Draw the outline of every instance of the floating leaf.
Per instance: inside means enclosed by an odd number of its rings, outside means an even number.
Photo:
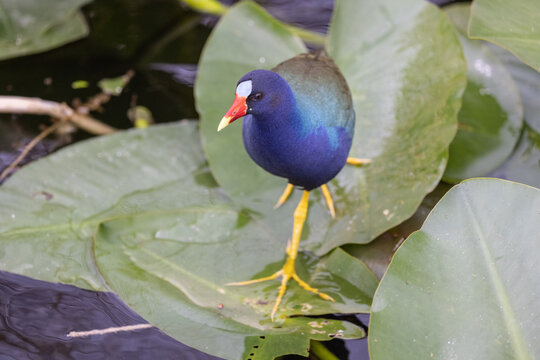
[[[455,182],[468,178],[485,175],[502,164],[512,151],[517,143],[522,125],[523,109],[518,91],[511,76],[495,55],[481,41],[468,39],[466,35],[466,25],[469,14],[469,6],[465,4],[458,4],[445,9],[458,31],[458,35],[464,51],[468,65],[468,83],[464,94],[462,107],[458,115],[458,131],[450,147],[449,160],[444,175],[445,180]]]
[[[157,127],[151,131],[133,131],[107,137],[102,137],[65,149],[21,169],[0,187],[0,240],[2,244],[0,254],[0,268],[35,278],[53,282],[57,281],[95,290],[109,290],[96,267],[91,239],[97,226],[104,218],[128,211],[137,212],[141,205],[128,209],[116,208],[115,204],[125,196],[132,193],[162,186],[189,177],[200,168],[203,172],[204,157],[193,138],[193,124]],[[195,201],[200,192],[216,191],[196,184],[183,194]],[[176,191],[180,195],[183,188],[179,187]]]
[[[84,16],[77,10],[91,0],[58,0],[46,2],[39,0],[29,0],[25,1],[15,0],[3,0],[0,4],[0,59],[4,59],[36,53],[51,49],[81,38],[89,34]]]
[[[337,218],[332,220],[318,191],[314,192],[300,248],[322,254],[344,243],[367,243],[386,230],[401,222],[412,214],[424,196],[437,184],[446,163],[447,148],[456,130],[456,116],[465,82],[465,65],[459,43],[447,19],[436,7],[424,2],[394,0],[385,2],[337,2],[331,29],[329,51],[343,71],[353,92],[357,119],[353,156],[373,158],[372,164],[363,168],[349,167],[330,184],[336,203]],[[201,128],[203,145],[215,178],[231,198],[254,212],[256,217],[269,224],[280,224],[282,241],[290,237],[293,210],[299,199],[299,193],[292,197],[285,206],[275,211],[271,209],[288,181],[263,172],[248,156],[243,147],[240,124],[234,124],[218,134],[217,125],[232,102],[237,81],[245,73],[256,68],[269,68],[305,50],[301,42],[261,9],[252,3],[242,2],[229,10],[215,29],[205,47],[200,62],[195,94],[202,123]]]
[[[511,0],[475,0],[471,8],[471,16],[469,28],[469,35],[473,38],[483,39],[492,42],[509,50],[537,71],[540,71],[540,28],[538,25],[538,14],[540,14],[540,2],[536,0],[523,0],[518,3]]]
[[[381,283],[372,306],[369,341],[371,359],[433,359],[466,358],[497,360],[502,359],[532,359],[540,355],[540,344],[537,340],[540,324],[537,320],[540,315],[540,264],[537,257],[540,252],[540,190],[524,185],[496,179],[472,179],[452,188],[435,207],[421,229],[411,235],[397,251],[388,270]]]
[[[225,358],[236,359],[252,352],[252,346],[258,346],[260,359],[268,359],[291,352],[306,355],[310,339],[328,340],[337,335],[346,338],[363,336],[362,329],[345,322],[303,317],[283,319],[291,315],[315,315],[340,312],[346,313],[367,312],[378,281],[365,265],[339,249],[322,258],[303,254],[298,260],[298,273],[310,283],[333,296],[337,302],[325,301],[291,283],[278,312],[278,322],[271,322],[269,317],[279,286],[278,280],[242,287],[225,287],[226,282],[245,280],[251,277],[270,274],[282,265],[285,255],[285,244],[272,227],[255,220],[249,213],[232,204],[217,186],[206,165],[198,139],[196,123],[183,123],[151,127],[145,130],[121,132],[71,146],[21,169],[0,188],[0,269],[18,273],[47,281],[67,283],[90,289],[115,291],[142,316],[184,343]],[[263,347],[261,336],[266,338]]]
[[[238,352],[246,341],[250,342],[262,336],[266,337],[265,343],[274,342],[257,350],[259,358],[271,358],[289,353],[307,355],[309,339],[328,340],[336,336],[351,338],[364,336],[360,328],[345,323],[313,318],[294,318],[275,323],[268,318],[277,295],[278,280],[242,287],[226,287],[226,283],[253,277],[270,275],[281,267],[285,250],[269,229],[227,206],[217,204],[203,207],[192,207],[161,213],[125,217],[102,224],[96,240],[98,263],[108,281],[124,300],[150,322],[158,325],[163,330],[188,344],[221,357],[234,359],[241,358],[242,354]],[[301,276],[318,288],[336,298],[336,303],[325,301],[291,283],[285,296],[287,303],[279,308],[277,316],[318,314],[332,312],[364,312],[368,310],[371,297],[377,285],[377,281],[364,265],[338,248],[318,264],[314,258],[303,257],[297,265],[301,270]],[[294,340],[282,345],[277,341],[288,333]]]

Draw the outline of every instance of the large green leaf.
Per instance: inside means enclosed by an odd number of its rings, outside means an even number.
[[[281,266],[285,256],[285,243],[275,232],[273,227],[255,220],[249,213],[232,204],[217,186],[206,165],[198,139],[196,124],[184,123],[158,126],[142,131],[122,132],[71,146],[21,169],[0,188],[0,268],[43,280],[67,283],[91,289],[115,291],[142,316],[184,343],[219,356],[236,359],[257,349],[258,359],[268,359],[288,353],[307,354],[310,339],[327,340],[335,336],[362,337],[362,329],[345,322],[302,317],[284,319],[292,315],[314,315],[340,312],[351,313],[368,311],[378,281],[364,264],[339,249],[322,258],[305,255],[298,259],[298,271],[307,281],[335,298],[335,303],[320,299],[292,283],[277,314],[277,322],[271,322],[269,316],[279,285],[278,281],[243,287],[225,287],[226,282],[243,280],[260,275],[267,275]]]
[[[420,1],[337,1],[330,34],[329,50],[350,84],[357,117],[354,142],[351,152],[352,156],[372,158],[372,164],[361,169],[348,168],[339,175],[338,182],[345,188],[350,214],[359,213],[358,218],[368,220],[363,223],[357,222],[357,230],[361,231],[354,240],[365,243],[389,228],[398,224],[413,214],[424,196],[436,186],[443,172],[447,157],[447,148],[456,131],[456,117],[465,83],[465,65],[460,46],[452,27],[445,16],[433,5]]]
[[[136,212],[144,208],[124,209],[115,205],[127,194],[167,185],[171,182],[193,177],[198,168],[204,171],[204,158],[192,137],[194,133],[193,125],[183,124],[154,128],[150,131],[133,131],[107,137],[101,137],[77,146],[71,146],[51,156],[39,160],[20,170],[0,187],[0,238],[2,245],[0,249],[0,268],[43,280],[67,283],[90,289],[105,290],[109,289],[103,280],[95,264],[91,239],[98,224],[106,218],[126,212]],[[184,190],[185,195],[193,193],[194,202],[201,192],[210,191],[218,193],[215,189],[208,190],[202,185]],[[178,197],[184,188],[178,187]]]
[[[245,287],[225,287],[226,283],[251,277],[268,275],[281,268],[284,250],[270,229],[227,206],[216,204],[211,206],[195,207],[126,217],[104,223],[101,227],[96,240],[98,262],[107,279],[122,298],[148,320],[168,333],[193,346],[219,356],[234,359],[251,352],[251,347],[245,348],[240,345],[265,337],[272,341],[274,336],[292,335],[296,339],[286,346],[278,343],[260,347],[256,360],[292,353],[307,355],[309,339],[328,340],[333,336],[363,337],[361,329],[346,323],[309,318],[287,319],[276,323],[268,319],[277,294],[278,280]],[[364,265],[338,248],[318,263],[316,258],[303,257],[298,265],[302,275],[318,288],[328,292],[339,300],[335,303],[325,301],[291,283],[286,295],[286,303],[278,311],[278,315],[312,315],[331,312],[365,312],[378,282]],[[147,196],[162,198],[153,193]]]
[[[473,179],[462,183],[448,192],[433,210],[420,230],[412,234],[397,251],[387,272],[382,280],[373,302],[369,337],[370,355],[372,360],[387,359],[490,359],[533,359],[540,356],[540,343],[537,338],[540,330],[540,263],[537,258],[540,251],[540,190],[520,184],[496,179]]]
[[[468,178],[485,175],[503,163],[513,150],[518,139],[522,125],[523,109],[518,91],[511,76],[497,57],[481,41],[468,39],[466,32],[467,21],[469,16],[469,4],[458,4],[445,9],[458,31],[458,35],[464,51],[468,65],[468,83],[463,98],[463,103],[458,116],[458,131],[450,147],[449,160],[444,175],[445,180],[455,182]]]
[[[0,0],[0,59],[4,59],[36,53],[51,49],[81,38],[89,34],[84,17],[79,11],[80,7],[90,2],[92,0],[56,0],[52,1],[32,0]]]
[[[492,42],[509,50],[534,69],[540,72],[540,28],[538,25],[538,14],[540,14],[540,2],[537,0],[522,0],[518,2],[510,0],[474,0],[471,10],[471,17],[469,27],[469,35],[474,38],[479,38]]]
[[[367,243],[389,228],[398,224],[412,214],[424,196],[437,184],[446,163],[446,150],[456,130],[456,116],[465,82],[465,64],[459,43],[449,22],[433,5],[419,1],[388,1],[337,2],[332,21],[329,51],[343,71],[353,92],[357,123],[352,155],[372,158],[373,163],[364,168],[347,168],[330,185],[336,204],[337,217],[332,221],[318,190],[312,200],[301,247],[320,255],[344,243]],[[257,213],[257,217],[270,224],[281,224],[283,241],[289,237],[292,226],[292,212],[299,198],[298,193],[282,208],[273,212],[273,206],[287,181],[267,174],[250,160],[243,147],[240,124],[234,124],[218,134],[216,126],[232,102],[236,82],[245,73],[256,68],[268,68],[305,50],[299,40],[253,3],[242,3],[229,10],[215,29],[202,54],[196,86],[197,107],[201,116],[203,145],[216,180],[232,198]]]

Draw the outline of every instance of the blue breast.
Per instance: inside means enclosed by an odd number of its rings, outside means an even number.
[[[277,66],[273,71],[281,76],[285,81],[283,86],[276,86],[272,91],[281,93],[276,99],[286,99],[269,111],[245,116],[243,123],[243,140],[247,152],[257,164],[272,174],[286,178],[293,184],[309,190],[319,187],[334,178],[345,164],[351,146],[355,119],[351,96],[345,80],[331,59],[323,53],[299,55]]]

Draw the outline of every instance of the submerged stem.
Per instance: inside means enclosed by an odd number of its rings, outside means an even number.
[[[318,341],[313,340],[309,343],[311,344],[310,348],[310,352],[314,355],[320,360],[339,360],[334,354],[325,347],[322,343]]]

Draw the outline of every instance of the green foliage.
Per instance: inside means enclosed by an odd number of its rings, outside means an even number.
[[[323,254],[344,243],[367,243],[386,230],[398,224],[411,215],[425,195],[438,183],[446,162],[447,148],[456,130],[456,117],[465,80],[465,66],[459,43],[449,22],[435,7],[427,3],[410,7],[415,2],[393,1],[381,7],[369,2],[337,2],[331,25],[328,50],[343,72],[352,90],[357,120],[355,138],[351,155],[371,159],[373,163],[362,168],[347,167],[331,184],[337,206],[337,219],[330,219],[322,198],[318,196],[310,208],[308,226],[301,248]],[[285,207],[276,212],[271,208],[286,184],[286,180],[277,178],[265,172],[250,160],[243,147],[240,124],[234,124],[218,134],[217,125],[232,101],[237,80],[245,73],[256,68],[271,68],[280,62],[305,50],[300,41],[261,9],[251,3],[242,3],[232,8],[222,19],[207,42],[200,62],[195,94],[200,115],[203,144],[212,171],[217,181],[232,199],[258,213],[261,220],[268,223],[291,223],[290,215],[299,197],[293,197]],[[374,39],[369,29],[389,13],[396,25]],[[289,227],[284,227],[283,238],[289,237]],[[238,22],[247,25],[238,28]],[[429,143],[421,140],[430,137]]]
[[[392,263],[380,284],[373,303],[369,339],[371,359],[435,359],[466,358],[495,360],[500,359],[534,359],[540,352],[540,344],[536,338],[540,330],[540,324],[536,320],[540,315],[540,263],[536,260],[540,249],[540,234],[538,230],[540,207],[540,190],[520,184],[494,179],[474,179],[462,183],[448,192],[433,210],[420,230],[411,235],[395,254]]]
[[[522,0],[517,3],[511,0],[475,0],[471,8],[471,15],[469,29],[469,35],[474,38],[480,38],[491,42],[509,50],[537,71],[540,71],[540,47],[538,43],[540,39],[540,27],[538,27],[538,14],[540,14],[540,2],[536,0]]]
[[[457,185],[435,206],[450,186],[439,182],[442,175],[450,182],[488,173],[540,187],[540,77],[539,73],[499,47],[466,38],[467,6],[460,5],[447,10],[448,17],[431,4],[418,0],[337,0],[325,48],[343,72],[352,91],[357,120],[352,155],[373,160],[367,167],[347,167],[329,184],[336,203],[337,219],[331,219],[319,191],[313,193],[297,266],[300,276],[337,300],[333,303],[322,300],[291,283],[274,323],[268,318],[279,286],[277,281],[232,288],[224,284],[269,275],[281,267],[299,193],[278,210],[271,209],[287,182],[266,173],[250,160],[243,147],[239,122],[217,134],[217,124],[232,102],[237,79],[252,69],[271,67],[306,50],[297,30],[278,21],[253,2],[242,2],[228,9],[212,1],[187,1],[191,6],[225,14],[209,38],[201,57],[195,91],[201,126],[185,122],[120,133],[71,146],[22,169],[0,188],[0,268],[44,280],[67,283],[90,289],[114,291],[146,319],[180,341],[226,359],[271,359],[287,354],[306,355],[311,340],[365,337],[363,329],[345,321],[322,319],[323,314],[368,312],[373,301],[369,346],[372,359],[466,358],[485,359],[532,359],[540,353],[535,337],[538,332],[540,269],[536,260],[540,239],[538,233],[540,195],[537,189],[501,180],[475,179]],[[0,43],[5,57],[38,52],[87,33],[77,9],[87,1],[56,1],[54,6],[10,0],[0,3]],[[508,0],[475,0],[470,32],[506,46],[534,67],[539,50],[529,45],[540,39],[529,16],[538,5],[532,0],[508,9]],[[26,29],[15,15],[23,7],[49,15]],[[112,91],[123,86],[118,80],[101,84]]]
[[[321,259],[305,253],[298,261],[299,273],[312,284],[335,298],[336,302],[321,300],[292,283],[277,314],[278,322],[268,319],[278,288],[278,281],[243,287],[225,287],[226,283],[271,273],[282,265],[286,242],[275,230],[278,226],[261,223],[222,194],[206,167],[195,124],[185,123],[153,127],[145,131],[130,131],[96,139],[70,147],[24,168],[0,188],[0,238],[2,242],[1,268],[43,280],[67,283],[90,289],[115,291],[144,318],[186,344],[225,358],[239,358],[265,335],[265,346],[259,346],[257,358],[268,359],[289,353],[306,354],[310,339],[328,340],[336,336],[351,338],[365,336],[362,329],[346,322],[302,317],[286,318],[295,315],[368,312],[378,281],[363,263],[338,248]],[[287,343],[280,346],[280,339],[285,338]]]
[[[512,151],[517,143],[522,125],[523,108],[519,94],[512,78],[504,66],[488,47],[478,40],[471,40],[466,37],[466,25],[469,14],[469,4],[459,4],[446,9],[447,13],[458,31],[458,35],[468,63],[468,83],[463,98],[463,103],[458,116],[459,125],[457,134],[450,147],[450,156],[444,176],[447,181],[455,182],[476,176],[484,176],[502,164]]]
[[[83,16],[79,11],[80,7],[90,2],[92,0],[56,0],[52,1],[32,0],[2,0],[0,4],[0,60],[20,56],[42,52],[57,47],[86,36],[88,32],[87,26]]]

